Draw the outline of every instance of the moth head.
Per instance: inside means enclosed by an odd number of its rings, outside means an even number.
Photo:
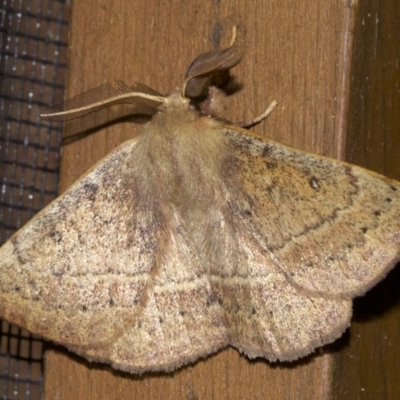
[[[229,81],[230,77],[229,73],[231,68],[237,65],[241,60],[243,55],[243,51],[239,46],[235,46],[234,39],[229,47],[221,50],[208,52],[200,55],[193,60],[187,71],[182,89],[182,97],[196,98],[206,94],[209,87],[224,87]]]
[[[164,96],[144,84],[138,83],[130,86],[121,81],[106,84],[83,93],[61,104],[50,107],[44,109],[41,118],[53,121],[68,121],[116,104],[133,104],[136,108],[133,113],[152,114],[162,104],[169,105],[173,104],[184,105],[189,104],[189,99],[200,104],[200,99],[205,96],[210,88],[224,87],[230,80],[229,71],[241,61],[243,51],[235,44],[236,34],[236,27],[234,27],[232,40],[229,47],[221,50],[208,52],[200,55],[193,60],[187,71],[181,91],[179,93],[180,99],[174,94],[169,97]],[[207,114],[200,105],[203,113]]]

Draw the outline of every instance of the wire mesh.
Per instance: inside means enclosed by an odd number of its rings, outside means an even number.
[[[63,100],[66,74],[67,46],[70,6],[69,2],[64,0],[0,0],[0,122],[0,245],[56,196],[59,176],[59,153],[61,142],[61,124],[42,122],[39,117],[39,109],[45,105],[58,103]],[[43,342],[38,338],[4,321],[0,321],[0,399],[41,399],[43,378]]]

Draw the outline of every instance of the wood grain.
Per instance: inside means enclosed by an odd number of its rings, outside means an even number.
[[[400,85],[400,76],[398,62],[400,54],[400,37],[396,32],[400,15],[400,7],[397,1],[382,2],[375,0],[361,6],[356,14],[350,75],[352,80],[349,95],[348,126],[345,151],[347,161],[365,166],[394,178],[400,179],[400,112],[400,93],[398,89]],[[334,361],[332,397],[336,399],[350,398],[377,399],[400,399],[400,389],[397,372],[400,368],[400,352],[398,340],[400,329],[400,294],[398,288],[400,277],[400,269],[398,265],[388,277],[364,296],[354,301],[354,316],[351,331],[347,336],[348,344],[339,352],[335,353]]]
[[[279,105],[268,119],[254,129],[272,138],[303,149],[334,157],[344,158],[400,178],[398,165],[395,161],[395,126],[400,127],[398,118],[385,119],[384,106],[390,104],[393,110],[399,110],[399,94],[389,89],[390,97],[384,97],[381,82],[387,76],[373,61],[378,62],[382,51],[391,66],[389,53],[395,44],[379,40],[375,44],[375,53],[369,53],[365,48],[382,25],[372,23],[363,25],[368,13],[366,6],[350,1],[296,1],[210,2],[198,1],[184,2],[173,0],[168,2],[116,0],[112,2],[88,0],[74,3],[71,29],[68,92],[69,97],[104,83],[119,79],[129,82],[139,81],[163,93],[168,93],[181,85],[187,66],[197,54],[229,43],[232,24],[239,24],[239,34],[247,49],[244,61],[233,71],[242,88],[231,98],[229,118],[233,120],[247,120],[257,115],[275,98]],[[391,399],[396,392],[393,374],[399,370],[399,346],[395,339],[399,332],[399,302],[395,299],[387,306],[383,305],[375,316],[364,318],[361,312],[349,335],[318,354],[296,363],[270,364],[261,360],[250,362],[230,348],[173,374],[158,374],[135,376],[119,373],[95,364],[91,365],[61,349],[50,350],[46,357],[45,399],[95,398],[100,399],[299,399],[358,398],[362,388],[370,388],[362,394],[368,399],[368,393],[386,393],[378,398]],[[120,117],[127,114],[127,109],[119,108],[69,124],[64,131],[69,144],[64,145],[61,190],[64,190],[88,168],[120,143],[137,133],[137,126]],[[370,7],[376,7],[381,22],[390,30],[396,29],[390,22],[396,9],[382,10],[376,0]],[[354,84],[368,98],[363,102],[354,95]],[[361,300],[361,308],[372,303],[373,291]],[[383,376],[375,377],[373,370],[384,368]],[[373,139],[390,146],[372,147]],[[360,148],[369,150],[373,163]],[[117,125],[106,121],[121,121]],[[371,80],[376,83],[368,90]],[[385,161],[389,152],[391,161]],[[90,134],[78,135],[88,130]]]

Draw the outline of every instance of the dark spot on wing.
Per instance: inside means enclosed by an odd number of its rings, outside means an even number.
[[[90,201],[94,201],[96,197],[96,195],[99,189],[99,187],[97,184],[89,183],[85,183],[84,187],[85,193],[87,197]]]
[[[312,176],[309,181],[310,187],[317,190],[318,189],[320,188],[319,180],[316,177]]]
[[[210,294],[212,295],[209,295],[206,301],[206,306],[209,307],[214,304],[217,300],[217,298],[215,294]]]
[[[277,163],[273,161],[268,161],[266,162],[266,166],[269,170],[273,170],[277,168]]]
[[[60,243],[62,241],[63,237],[61,233],[59,231],[55,230],[51,232],[50,232],[49,236],[52,238],[55,243]]]
[[[272,149],[270,145],[265,145],[262,152],[261,156],[264,157],[268,157],[271,153]]]

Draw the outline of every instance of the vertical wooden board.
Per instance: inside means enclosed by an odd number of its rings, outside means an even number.
[[[233,120],[249,119],[258,114],[274,99],[280,103],[271,117],[254,129],[270,137],[304,149],[332,156],[342,156],[347,113],[350,59],[352,38],[351,31],[355,9],[350,1],[274,1],[231,2],[177,1],[161,2],[152,0],[131,2],[126,0],[102,1],[87,0],[74,3],[71,31],[68,95],[72,96],[106,82],[120,79],[130,83],[136,81],[142,82],[165,94],[180,86],[187,66],[197,54],[229,43],[232,25],[239,24],[239,39],[247,46],[244,61],[233,72],[243,88],[230,99],[230,113],[227,117]],[[262,360],[250,362],[232,349],[228,349],[172,374],[152,374],[138,377],[120,373],[96,364],[91,365],[61,350],[49,351],[46,361],[45,399],[94,398],[120,399],[140,397],[146,399],[267,399],[329,398],[332,355],[314,355],[296,363],[270,364]],[[61,188],[65,189],[87,169],[122,141],[138,133],[137,126],[125,121],[112,125],[105,122],[119,117],[126,112],[109,110],[101,114],[73,123],[66,127],[66,136],[76,140],[64,147]],[[73,136],[91,127],[90,136]]]
[[[398,1],[392,0],[384,2],[375,0],[361,3],[356,15],[354,51],[351,72],[351,82],[346,160],[374,170],[399,180],[400,176],[400,91],[400,73],[399,69],[400,49],[400,38],[399,31],[400,9]],[[342,351],[336,354],[334,362],[333,379],[336,383],[332,390],[334,399],[352,398],[392,400],[400,398],[400,386],[398,382],[398,372],[400,368],[400,293],[398,289],[400,280],[400,269],[398,265],[383,281],[364,296],[354,302],[354,317],[351,332],[347,334],[348,344]]]

